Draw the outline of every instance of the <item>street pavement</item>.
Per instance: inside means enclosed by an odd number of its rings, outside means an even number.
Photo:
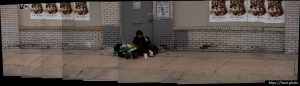
[[[62,78],[65,80],[70,80],[101,81],[117,81],[120,83],[139,83],[146,82],[167,83],[190,84],[228,83],[263,83],[267,80],[297,80],[298,68],[298,55],[277,54],[263,53],[249,53],[227,52],[211,52],[189,51],[168,51],[161,53],[154,57],[145,59],[142,56],[137,59],[123,59],[112,55],[112,51],[110,49],[106,50],[73,50],[51,49],[3,49],[4,76],[21,76],[26,78],[29,77],[52,78]]]

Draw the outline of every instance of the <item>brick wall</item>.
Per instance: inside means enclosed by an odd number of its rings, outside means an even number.
[[[170,18],[158,18],[156,15],[156,1],[153,1],[153,28],[154,42],[156,45],[165,44],[172,48],[174,46],[178,50],[192,50],[215,51],[226,51],[249,52],[284,52],[288,54],[298,54],[299,30],[299,12],[300,1],[287,1],[285,12],[286,20],[285,28],[265,27],[214,27],[192,26],[174,26],[174,2],[170,0]],[[100,49],[104,47],[112,47],[116,42],[120,40],[120,2],[101,2],[100,11],[101,26],[97,27],[92,27],[93,30],[86,30],[81,27],[72,27],[78,30],[62,30],[62,28],[53,30],[52,27],[46,27],[46,30],[19,30],[18,15],[18,5],[1,5],[1,29],[3,48],[17,48],[20,46],[23,48],[54,48],[77,49]],[[204,44],[211,44],[212,47],[205,49],[199,49]],[[67,22],[62,22],[64,26]],[[74,22],[70,22],[71,24],[75,24]],[[23,27],[19,28],[23,29]]]
[[[99,16],[100,14],[100,2],[91,2],[90,5],[90,14],[91,12],[90,17],[91,17],[89,21],[64,20],[44,20],[42,19],[38,20],[34,20],[25,17],[30,16],[28,15],[30,10],[22,10],[20,14],[18,14],[22,17],[26,18],[20,18],[24,20],[20,26],[20,42],[21,48],[53,48],[74,49],[101,49],[103,46],[102,39],[101,24]],[[29,23],[23,22],[27,20]]]
[[[300,1],[288,1],[286,2],[285,15],[285,20],[286,18],[285,23],[286,21],[285,26],[285,43],[284,45],[285,49],[285,53],[288,54],[298,54],[299,44],[299,20],[300,22],[299,18],[300,10],[299,12],[300,8]]]
[[[103,43],[105,47],[110,48],[108,47],[113,47],[119,40],[120,42],[120,32],[121,34],[120,29],[120,27],[118,26],[104,26],[102,27],[103,39]]]
[[[103,43],[106,48],[112,48],[119,40],[120,42],[120,14],[121,16],[120,9],[120,2],[101,2],[101,21],[102,29],[101,27],[103,34]]]
[[[64,27],[62,33],[62,41],[63,49],[103,49],[103,39],[102,37],[103,33],[100,29],[100,27],[68,27]],[[68,28],[71,28],[71,30],[68,30]]]
[[[175,42],[176,50],[190,50],[211,51],[218,51],[222,52],[226,51],[237,52],[271,52],[282,53],[284,48],[284,28],[278,28],[256,27],[225,27],[227,26],[221,27],[215,27],[187,26],[183,26],[181,27],[180,26],[173,28],[176,30],[175,33],[176,39],[175,37]],[[208,45],[212,46],[205,49],[201,49],[199,48],[204,46],[202,45]]]
[[[102,32],[100,31],[100,27],[35,27],[38,29],[33,29],[33,27],[20,27],[20,42],[21,48],[54,48],[73,49],[101,49],[103,48],[102,37]],[[43,28],[42,30],[39,28]]]
[[[61,23],[62,26],[49,26],[46,20],[42,21],[45,26],[18,26],[18,12],[17,5],[9,6],[1,6],[1,19],[3,39],[3,48],[13,47],[18,48],[17,46],[24,48],[53,48],[76,49],[101,49],[104,47],[111,47],[111,43],[115,43],[119,40],[120,30],[120,2],[100,2],[100,8],[92,8],[90,9],[100,10],[100,16],[101,22],[99,22],[101,26],[85,26],[81,24],[81,27],[76,25],[80,23],[76,21],[56,21]],[[98,2],[94,3],[94,7]],[[20,44],[19,43],[19,36],[20,38]],[[18,28],[18,27],[20,28],[20,33]],[[103,46],[104,43],[107,46]]]
[[[222,26],[217,27],[195,26],[174,26],[174,45],[176,50],[191,50],[214,51],[223,51],[246,52],[271,52],[291,54],[298,54],[299,44],[298,46],[299,40],[299,17],[300,1],[286,1],[285,16],[285,27],[274,27],[270,26],[264,27],[238,27],[230,26],[232,27],[226,26],[222,27]],[[205,44],[212,45],[207,49],[201,49],[199,48]]]
[[[1,17],[1,30],[2,44],[2,48],[18,48],[19,46],[19,38],[18,21],[18,5],[0,5]]]
[[[62,48],[62,30],[20,30],[20,48]],[[21,26],[20,28],[22,28]]]
[[[120,24],[120,2],[101,2],[101,22],[102,24],[100,25],[107,26],[119,26]]]
[[[187,50],[188,42],[188,30],[175,30],[174,33],[174,50]]]

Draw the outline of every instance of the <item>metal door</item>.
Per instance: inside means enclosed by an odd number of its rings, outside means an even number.
[[[122,40],[126,43],[132,43],[132,42],[137,30],[142,30],[150,39],[152,44],[153,39],[152,28],[153,22],[152,24],[153,19],[152,14],[152,1],[122,1],[121,11],[122,11],[121,19],[122,23],[121,28],[122,36]]]

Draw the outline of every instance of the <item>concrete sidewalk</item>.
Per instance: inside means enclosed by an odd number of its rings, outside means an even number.
[[[264,83],[265,80],[297,80],[297,75],[298,55],[273,54],[259,53],[242,53],[220,52],[203,52],[181,51],[170,51],[158,54],[157,56],[146,60],[141,57],[139,59],[131,60],[127,60],[112,56],[112,52],[108,52],[104,50],[73,50],[51,49],[3,49],[4,71],[4,76],[11,76],[33,77],[52,78],[77,79],[103,81],[117,81],[121,83],[157,82],[164,83],[193,84],[214,83],[254,83],[259,82]]]

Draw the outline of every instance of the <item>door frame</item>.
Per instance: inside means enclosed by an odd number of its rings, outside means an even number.
[[[123,23],[124,18],[122,17],[124,17],[123,12],[123,5],[124,1],[120,1],[120,21],[119,19],[120,23],[120,42],[125,43],[125,40],[123,34],[124,34],[123,31],[124,28]],[[150,10],[151,14],[147,13],[148,14],[151,16],[151,22],[152,20],[151,25],[151,35],[147,34],[147,35],[150,39],[152,41],[150,41],[152,45],[154,42],[154,37],[153,39],[154,35],[153,30],[154,23],[154,19],[153,16],[154,18],[153,13],[154,13],[153,10],[153,1],[148,1],[151,2],[151,12]],[[133,1],[129,1],[127,2],[131,2]],[[142,0],[141,2],[143,2]],[[143,32],[145,32],[144,30]]]

